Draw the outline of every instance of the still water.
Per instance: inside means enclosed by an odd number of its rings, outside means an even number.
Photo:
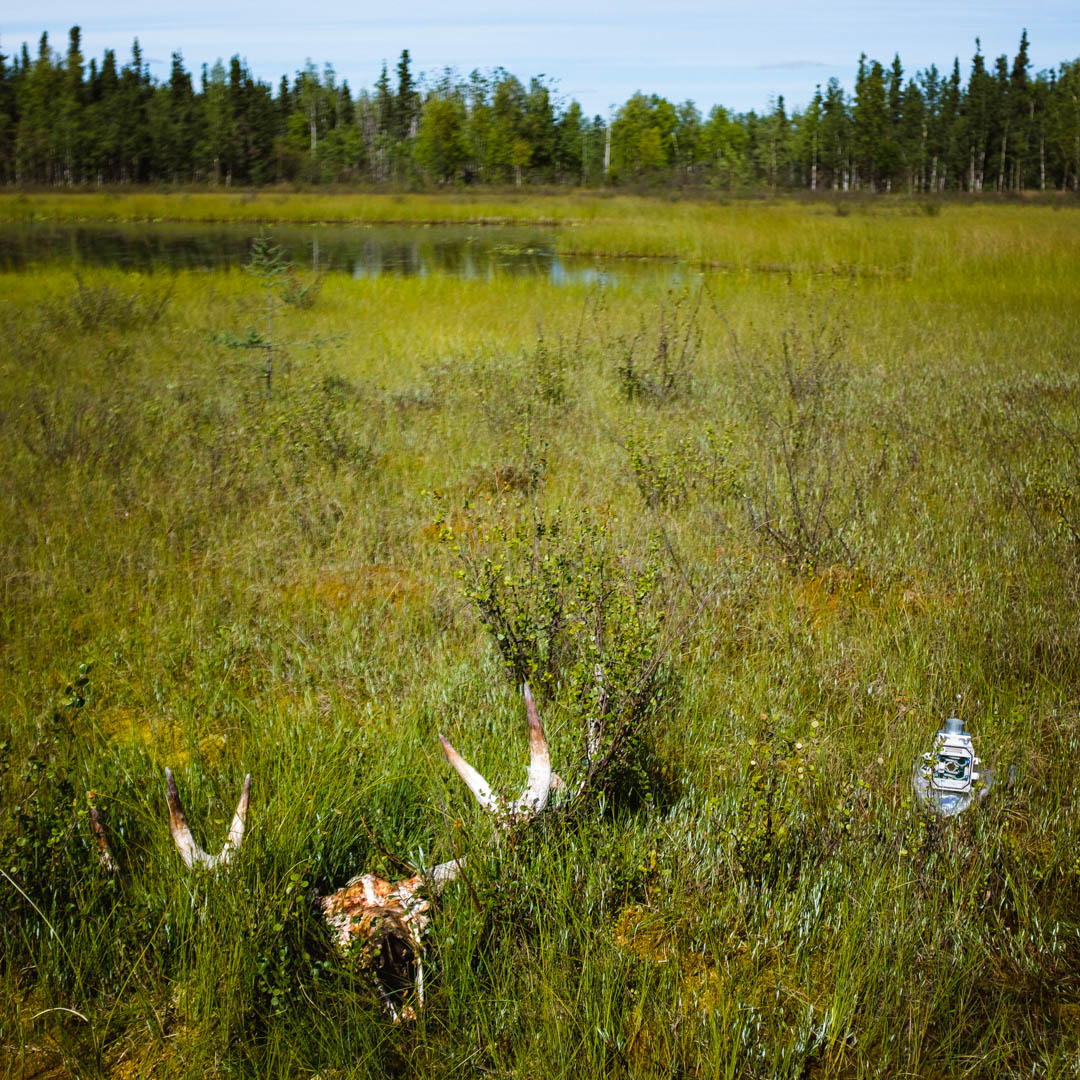
[[[548,280],[555,284],[601,284],[611,286],[638,283],[678,285],[697,274],[678,263],[595,259],[556,254],[554,231],[542,228],[455,226],[334,226],[275,226],[267,232],[294,265],[367,278],[382,276],[444,276],[485,281],[504,275]],[[144,224],[69,224],[36,223],[0,225],[0,271],[21,270],[40,263],[120,267],[136,271],[207,270],[244,266],[260,228],[253,225]]]

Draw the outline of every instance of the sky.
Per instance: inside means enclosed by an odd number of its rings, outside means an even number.
[[[908,75],[932,64],[947,70],[958,55],[965,78],[979,36],[985,56],[1015,55],[1022,28],[1027,28],[1034,71],[1080,57],[1080,9],[1075,0],[1037,0],[1035,4],[1000,0],[892,0],[834,0],[824,3],[766,0],[760,5],[722,0],[609,0],[500,3],[495,0],[403,0],[399,4],[321,0],[310,8],[266,0],[95,0],[90,4],[61,0],[42,0],[0,20],[0,52],[11,54],[26,40],[34,56],[41,33],[47,31],[54,50],[65,52],[70,26],[81,25],[86,60],[111,47],[124,62],[137,36],[153,76],[166,80],[172,51],[180,50],[189,71],[239,53],[256,76],[276,86],[283,73],[293,77],[309,58],[321,69],[326,62],[355,90],[372,87],[384,59],[392,69],[403,48],[410,49],[413,73],[436,77],[448,66],[461,74],[501,66],[524,80],[544,74],[562,100],[578,99],[587,114],[606,116],[638,89],[679,102],[690,98],[705,112],[716,103],[740,112],[766,109],[782,94],[789,111],[806,105],[818,85],[835,75],[850,93],[860,52],[889,64],[897,51]]]

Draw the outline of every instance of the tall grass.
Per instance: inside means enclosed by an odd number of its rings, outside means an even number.
[[[303,223],[336,222],[367,223],[391,222],[505,224],[517,222],[556,222],[569,217],[591,216],[597,203],[592,197],[539,197],[514,194],[440,196],[409,194],[310,194],[270,189],[233,192],[170,193],[148,190],[134,192],[114,191],[55,194],[24,192],[0,195],[0,221],[131,221],[135,222],[178,221],[222,223]]]
[[[243,273],[137,275],[40,269],[0,280],[2,665],[0,1057],[9,1076],[368,1075],[1073,1076],[1080,1067],[1080,860],[1076,499],[1078,310],[1070,303],[1072,216],[1036,208],[951,208],[936,217],[818,216],[818,207],[701,210],[702,250],[743,252],[748,267],[788,253],[792,274],[710,273],[692,318],[694,343],[673,394],[628,394],[619,365],[660,363],[675,299],[662,291],[600,294],[527,280],[325,279],[316,305],[278,313],[280,340],[323,344],[285,350],[268,398],[253,353],[219,343],[264,324],[260,283]],[[644,602],[663,610],[671,637],[647,743],[650,785],[633,800],[604,789],[576,815],[552,814],[503,844],[437,753],[442,731],[499,787],[518,788],[527,756],[520,694],[467,597],[453,543],[490,545],[500,523],[532,520],[536,509],[603,520],[610,558],[630,570],[659,565],[661,578]],[[428,942],[428,1005],[415,1024],[393,1025],[367,977],[330,949],[313,900],[361,871],[398,875],[392,856],[421,864],[468,852],[468,878],[440,898]],[[956,822],[927,817],[911,798],[911,767],[950,710],[958,709],[998,778],[987,802]],[[245,771],[255,775],[248,838],[227,876],[189,874],[170,847],[162,779],[164,765],[177,771],[197,839],[220,844]],[[542,707],[558,771],[578,763],[581,713],[570,680],[553,680]],[[684,207],[652,208],[656,250],[695,243]],[[842,544],[798,544],[806,493],[817,497]],[[99,867],[87,818],[88,790],[109,834],[119,874]],[[624,250],[654,251],[624,222]],[[816,274],[833,259],[854,274]]]

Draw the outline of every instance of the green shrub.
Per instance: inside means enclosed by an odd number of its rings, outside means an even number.
[[[523,509],[504,498],[490,506],[491,519],[471,505],[455,530],[441,517],[442,537],[457,557],[464,594],[495,645],[514,684],[529,682],[543,698],[565,700],[578,726],[582,757],[567,785],[580,795],[604,786],[639,792],[649,786],[646,765],[649,725],[664,687],[664,615],[658,596],[665,571],[655,548],[635,566],[615,551],[606,523],[587,510],[545,512],[535,505]]]
[[[607,350],[613,356],[614,373],[619,390],[626,399],[662,404],[686,397],[693,392],[695,369],[702,344],[702,333],[698,321],[703,295],[703,289],[694,297],[685,289],[662,301],[655,321],[643,315],[634,336],[618,335]]]
[[[758,469],[748,477],[745,503],[751,526],[762,543],[795,570],[853,561],[854,553],[848,539],[864,507],[864,480],[847,449],[852,424],[848,411],[847,319],[834,294],[822,300],[812,295],[801,318],[796,316],[782,331],[778,343],[766,341],[745,352],[733,334],[735,357],[742,372],[744,403],[757,443]]]
[[[730,462],[733,441],[730,434],[719,435],[711,425],[706,425],[703,435],[696,439],[689,436],[680,439],[629,435],[624,443],[629,465],[639,492],[646,505],[654,509],[676,510],[694,500],[716,505],[740,495],[743,489],[740,473]]]

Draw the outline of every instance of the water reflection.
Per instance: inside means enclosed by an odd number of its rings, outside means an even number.
[[[331,226],[309,227],[284,226],[271,229],[270,234],[293,264],[346,273],[358,279],[384,276],[445,276],[486,282],[502,275],[535,277],[560,285],[615,285],[633,281],[677,283],[692,275],[685,268],[673,263],[600,263],[593,259],[556,255],[553,231],[533,228],[445,226]],[[67,225],[46,223],[0,225],[0,270],[21,270],[44,261],[79,266],[115,266],[145,273],[168,270],[211,270],[241,266],[248,261],[258,227],[178,224]]]

